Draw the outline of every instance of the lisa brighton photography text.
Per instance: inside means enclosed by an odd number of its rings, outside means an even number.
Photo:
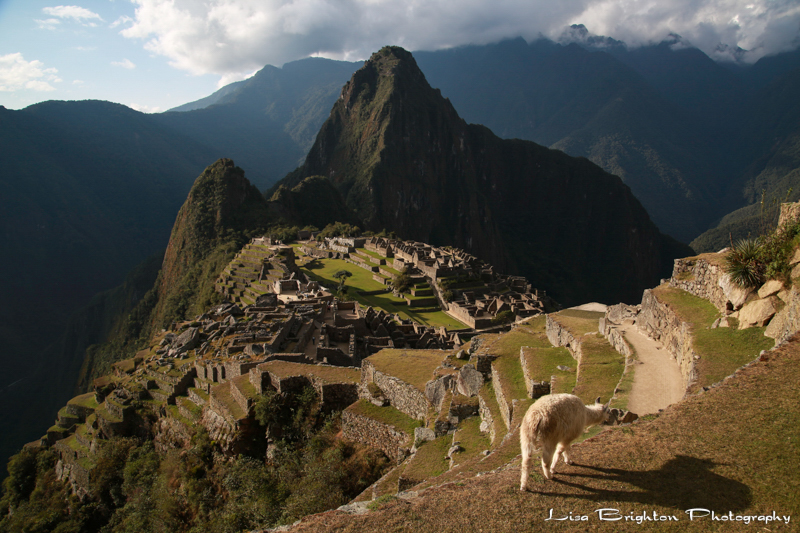
[[[687,509],[680,514],[664,515],[654,511],[650,512],[626,513],[616,508],[601,508],[594,511],[590,514],[581,514],[557,512],[553,509],[548,510],[544,521],[620,521],[637,523],[691,521],[709,520],[715,522],[736,522],[746,524],[790,524],[791,516],[780,514],[774,511],[769,514],[761,515],[738,515],[731,512],[724,513],[702,508]]]

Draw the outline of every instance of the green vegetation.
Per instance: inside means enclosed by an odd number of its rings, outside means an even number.
[[[779,228],[757,239],[743,239],[734,244],[731,250],[725,257],[726,270],[738,285],[749,288],[758,286],[766,279],[777,279],[786,283],[790,282],[790,275],[791,269],[789,262],[795,249],[800,242],[800,221],[796,220]]]
[[[274,441],[270,462],[263,462],[264,450],[252,449],[252,456],[240,456],[231,461],[214,462],[215,444],[204,430],[196,430],[189,450],[173,449],[165,453],[156,453],[152,442],[126,438],[112,438],[100,446],[89,482],[90,500],[83,503],[71,495],[68,483],[56,481],[54,468],[57,456],[54,450],[25,450],[11,460],[0,503],[0,531],[56,532],[101,531],[112,533],[166,532],[197,533],[232,533],[290,523],[303,516],[337,507],[358,495],[385,470],[386,461],[378,452],[340,440],[339,416],[325,417],[319,412],[313,388],[290,398],[272,393],[260,399],[256,408],[260,422],[267,426]],[[170,406],[171,416],[181,419],[175,406]],[[77,442],[66,442],[81,451]]]
[[[452,435],[445,434],[431,441],[425,443],[419,447],[415,455],[411,458],[402,475],[404,479],[420,482],[433,478],[447,471],[449,466],[449,460],[445,458],[448,451],[452,444]]]
[[[340,270],[349,269],[353,275],[348,280],[349,285],[354,290],[348,291],[348,297],[353,299],[364,305],[372,306],[393,314],[398,314],[405,319],[410,319],[424,325],[437,326],[442,326],[452,329],[462,329],[467,328],[464,324],[438,309],[434,310],[408,307],[404,298],[399,298],[389,293],[369,295],[364,295],[359,291],[371,291],[388,290],[387,286],[376,281],[372,277],[373,273],[364,269],[356,267],[346,261],[337,259],[314,259],[301,267],[311,278],[328,287],[333,287],[337,285],[334,274]]]
[[[669,304],[680,318],[690,324],[692,328],[693,348],[700,357],[696,363],[697,379],[688,392],[693,392],[717,382],[744,364],[752,360],[763,350],[768,350],[774,346],[774,340],[763,335],[764,328],[755,327],[739,330],[732,327],[710,329],[710,326],[719,315],[717,309],[709,302],[684,291],[666,286],[662,286],[652,290],[658,299]]]
[[[376,420],[385,424],[393,426],[409,435],[409,446],[413,438],[414,431],[417,427],[421,427],[422,423],[412,418],[393,407],[389,406],[385,407],[379,407],[368,401],[361,399],[347,408],[351,412],[365,416]]]
[[[622,376],[625,366],[625,358],[615,350],[600,333],[592,335],[585,335],[581,340],[582,359],[581,359],[577,382],[573,394],[580,397],[587,405],[593,403],[597,397],[601,397],[603,402],[607,402],[613,395],[614,391]]]

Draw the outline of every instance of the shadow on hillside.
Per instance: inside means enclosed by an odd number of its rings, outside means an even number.
[[[576,464],[571,465],[590,472],[556,472],[554,478],[555,483],[586,491],[582,494],[535,491],[544,495],[578,498],[600,501],[617,501],[657,505],[683,510],[694,508],[710,509],[722,512],[743,510],[749,507],[752,497],[751,489],[746,485],[713,472],[710,468],[722,464],[689,456],[678,455],[666,463],[658,470],[633,471]],[[630,490],[625,490],[619,486],[630,486]]]

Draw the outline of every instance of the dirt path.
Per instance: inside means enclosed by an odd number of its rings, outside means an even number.
[[[635,349],[638,360],[636,364],[634,378],[628,402],[628,409],[633,412],[642,415],[655,412],[681,400],[684,395],[685,389],[682,377],[677,363],[661,345],[640,332],[636,326],[631,323],[618,327],[630,345]]]

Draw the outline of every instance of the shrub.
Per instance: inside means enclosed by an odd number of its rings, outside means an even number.
[[[731,250],[725,258],[725,271],[730,275],[733,282],[743,288],[750,288],[758,286],[764,281],[764,276],[765,266],[761,260],[760,247],[759,239],[742,239],[734,243]]]

